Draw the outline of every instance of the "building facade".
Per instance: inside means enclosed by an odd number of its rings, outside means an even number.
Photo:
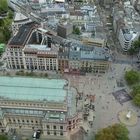
[[[66,24],[68,23],[64,24],[61,24],[57,26],[57,35],[64,38],[67,38],[68,35],[72,34],[73,30],[73,25],[71,24]]]
[[[81,74],[88,73],[104,73],[109,69],[111,61],[109,53],[109,50],[106,48],[91,46],[85,46],[81,44],[77,43],[72,43],[71,46],[69,54],[69,72],[72,73],[77,73]]]
[[[119,36],[119,41],[121,46],[123,50],[124,51],[128,51],[128,48],[129,50],[132,46],[134,41],[137,40],[139,35],[138,32],[134,31],[133,32],[133,28],[132,30],[127,28],[122,28],[124,29],[120,29]]]
[[[49,42],[49,37],[45,38],[44,35],[46,32],[46,31],[39,28],[30,28],[31,24],[27,25],[23,25],[20,29],[17,35],[12,38],[8,45],[7,50],[7,60],[8,68],[15,69],[20,69],[39,70],[48,70],[57,71],[58,69],[58,61],[57,56],[58,58],[58,52],[56,47],[55,46],[51,46],[51,42]],[[25,39],[24,41],[23,36],[27,37],[26,41]]]
[[[27,130],[33,134],[34,131],[41,130],[44,136],[50,135],[54,135],[58,137],[61,136],[67,136],[70,132],[78,127],[80,120],[76,111],[76,90],[72,91],[67,89],[68,85],[67,81],[63,80],[58,80],[54,79],[52,80],[33,78],[25,78],[13,77],[12,79],[9,77],[0,77],[0,84],[2,87],[0,94],[0,132],[7,132],[13,129],[20,131]]]
[[[86,72],[104,73],[108,70],[110,62],[110,58],[109,51],[104,46],[104,40],[86,40],[86,45],[81,44],[81,42],[77,42],[69,40],[65,40],[60,37],[56,37],[52,39],[52,37],[48,32],[48,31],[43,29],[39,27],[33,23],[29,23],[24,25],[20,28],[18,33],[8,42],[6,53],[7,51],[7,64],[8,68],[13,69],[37,70],[50,71],[54,71],[63,73],[67,72],[68,73],[88,73]],[[88,66],[90,66],[94,67],[93,70],[88,70]],[[86,66],[87,62],[89,64]],[[57,40],[61,40],[60,42]],[[98,70],[96,69],[98,66]],[[57,41],[54,40],[56,39]]]
[[[66,47],[62,48],[64,47],[60,47],[58,53],[58,69],[61,73],[68,72],[69,66],[69,49]]]

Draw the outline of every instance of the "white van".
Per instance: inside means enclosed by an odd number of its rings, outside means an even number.
[[[36,139],[37,132],[34,132],[33,137],[32,135],[33,139]]]

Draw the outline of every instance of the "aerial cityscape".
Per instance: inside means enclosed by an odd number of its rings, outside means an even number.
[[[140,0],[0,0],[0,140],[140,140]]]

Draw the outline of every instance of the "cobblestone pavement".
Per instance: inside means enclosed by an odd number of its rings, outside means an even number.
[[[118,87],[117,85],[117,81],[119,80],[123,80],[124,75],[125,71],[132,69],[130,65],[113,64],[109,72],[103,75],[90,75],[92,74],[85,76],[78,76],[66,75],[67,78],[72,86],[76,87],[79,92],[83,92],[84,96],[89,95],[95,95],[95,104],[94,102],[95,108],[95,118],[93,123],[93,127],[92,132],[93,130],[96,134],[97,130],[98,130],[111,124],[119,122],[118,117],[118,112],[125,109],[131,109],[137,112],[137,115],[140,116],[140,110],[136,107],[134,105],[133,106],[131,101],[126,102],[122,104],[115,100],[114,96],[111,93],[120,89],[125,88],[129,93],[129,88],[126,86],[122,87]],[[140,122],[138,119],[138,124],[132,127],[128,127],[128,128],[130,131],[130,139],[133,140],[139,140],[140,136],[140,133],[138,132],[140,129]],[[125,81],[124,84],[125,86]]]

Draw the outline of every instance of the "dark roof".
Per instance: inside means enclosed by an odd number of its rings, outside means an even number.
[[[27,38],[28,38],[31,31],[35,24],[36,23],[31,22],[33,23],[28,23],[24,25],[22,25],[19,29],[18,33],[13,37],[9,43],[9,45],[25,45]]]

